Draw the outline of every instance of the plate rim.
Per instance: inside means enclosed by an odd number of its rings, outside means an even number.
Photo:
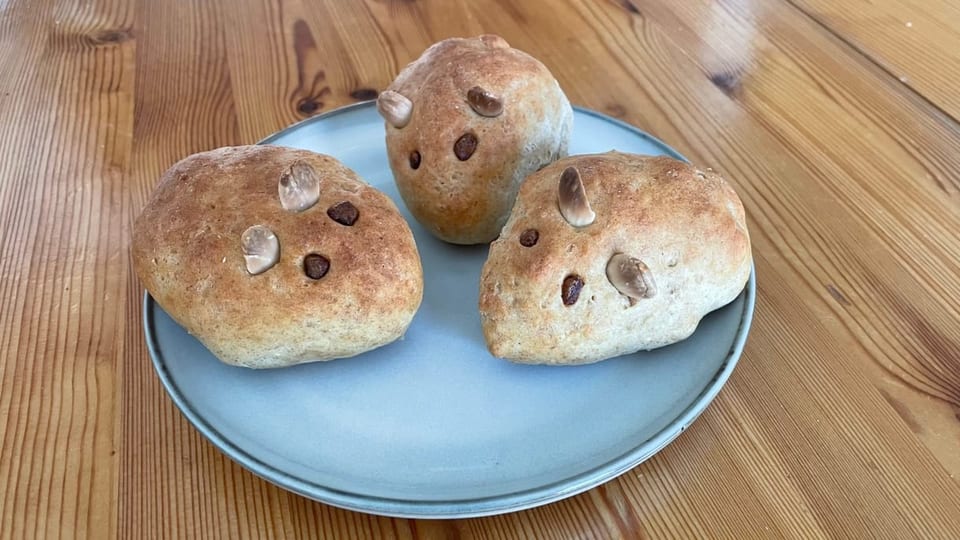
[[[489,516],[533,508],[570,497],[614,479],[655,455],[685,431],[711,403],[730,377],[744,349],[754,315],[756,296],[755,266],[751,261],[751,271],[744,289],[740,294],[744,296],[743,308],[733,344],[714,376],[690,405],[659,431],[622,455],[567,478],[539,486],[503,495],[446,501],[419,501],[359,494],[333,488],[301,479],[254,457],[222,434],[193,408],[186,396],[181,393],[162,359],[154,327],[154,308],[162,309],[148,293],[144,291],[142,312],[144,336],[151,361],[164,389],[177,408],[197,431],[228,457],[255,475],[275,485],[310,499],[344,509],[390,517],[407,518],[447,519]],[[299,121],[264,138],[256,144],[271,144],[286,133],[333,116],[375,106],[372,100],[348,105]],[[684,156],[659,139],[630,124],[594,110],[573,106],[574,110],[626,129],[658,146],[673,158],[687,161]]]

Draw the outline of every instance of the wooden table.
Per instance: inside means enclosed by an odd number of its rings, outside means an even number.
[[[466,537],[610,538],[615,537],[960,537],[960,17],[960,6],[945,0],[604,1],[274,0],[0,0],[0,536],[18,538],[66,536],[151,538]],[[163,170],[186,154],[226,145],[251,143],[298,120],[376,95],[406,63],[437,39],[496,32],[549,66],[573,103],[608,113],[659,136],[696,162],[723,171],[739,191],[747,210],[758,277],[757,314],[742,362],[715,402],[689,430],[657,456],[612,482],[557,504],[497,517],[456,521],[394,520],[344,511],[293,495],[257,478],[226,458],[191,427],[164,393],[149,361],[141,329],[141,288],[129,265],[130,225]]]

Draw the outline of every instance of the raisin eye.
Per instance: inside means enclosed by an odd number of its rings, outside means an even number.
[[[348,201],[344,201],[330,207],[327,211],[328,216],[333,220],[345,226],[353,226],[359,217],[359,211],[353,204]]]
[[[457,158],[461,161],[465,161],[471,157],[477,148],[478,142],[476,135],[471,132],[468,132],[461,136],[455,143],[454,148],[454,152]]]
[[[580,293],[584,286],[584,281],[580,276],[573,274],[566,277],[562,283],[561,296],[564,305],[569,306],[573,305],[578,301]]]
[[[330,261],[325,257],[315,253],[311,253],[304,258],[303,265],[305,275],[311,279],[318,280],[322,278],[328,273],[330,266]]]
[[[539,234],[537,230],[532,228],[524,231],[520,236],[519,241],[522,246],[527,247],[531,247],[537,244],[539,238]]]

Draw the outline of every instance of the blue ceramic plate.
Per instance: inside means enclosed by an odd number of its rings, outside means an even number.
[[[156,370],[169,395],[191,423],[223,452],[259,476],[296,493],[343,508],[390,516],[446,518],[488,515],[524,509],[566,498],[612,479],[652,456],[686,429],[711,402],[730,375],[743,349],[754,308],[754,276],[737,300],[706,317],[689,340],[664,348],[579,367],[519,366],[491,357],[484,346],[477,307],[479,274],[488,247],[457,247],[435,240],[411,218],[396,191],[386,159],[383,124],[372,103],[362,103],[303,121],[262,142],[303,148],[335,156],[394,199],[412,227],[423,261],[425,289],[422,305],[404,339],[356,358],[258,372],[222,364],[178,325],[147,295],[144,301],[145,335]],[[630,125],[584,109],[576,109],[571,154],[612,150],[680,157],[673,149]]]

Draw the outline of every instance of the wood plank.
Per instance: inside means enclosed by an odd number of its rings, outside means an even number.
[[[119,1],[102,0],[78,6],[71,2],[11,2],[4,6],[0,24],[0,67],[2,71],[0,109],[5,119],[0,128],[4,159],[0,161],[0,239],[5,247],[0,265],[0,351],[0,386],[0,535],[12,537],[52,537],[65,530],[97,538],[114,535],[116,520],[115,398],[118,390],[116,366],[124,351],[113,338],[124,333],[125,321],[122,311],[123,285],[126,280],[124,178],[128,164],[133,117],[132,100],[133,43],[126,32],[130,19]]]
[[[960,77],[960,4],[946,0],[890,0],[882,2],[873,2],[866,0],[846,0],[842,2],[832,2],[825,0],[789,0],[806,13],[883,68],[905,85],[919,93],[955,120],[960,120],[960,97],[955,90]]]
[[[684,56],[694,58],[702,78],[713,79],[737,65],[735,80],[716,87],[709,111],[722,111],[723,129],[697,138],[701,149],[715,139],[749,141],[751,156],[739,155],[739,159],[772,161],[776,168],[764,170],[755,209],[777,205],[755,215],[763,231],[777,235],[773,239],[797,272],[781,278],[806,283],[822,303],[810,305],[823,317],[837,320],[836,339],[850,340],[841,334],[853,332],[865,373],[871,373],[874,383],[895,409],[910,417],[923,417],[928,424],[917,434],[954,476],[960,469],[960,458],[953,449],[960,430],[954,419],[960,396],[957,374],[960,359],[954,330],[960,307],[956,260],[960,247],[956,240],[960,159],[954,150],[960,142],[956,124],[910,93],[873,66],[835,40],[817,41],[816,26],[792,9],[737,9],[735,4],[686,3],[672,11],[651,7],[644,14],[670,30]],[[778,138],[796,160],[797,169],[786,168],[763,138]],[[750,49],[737,36],[749,35],[751,29],[764,29],[750,38]],[[758,125],[741,125],[744,113],[756,118]],[[686,28],[683,21],[713,21]],[[754,131],[760,125],[771,131],[765,135]],[[695,72],[674,79],[695,79]]]
[[[125,282],[126,315],[132,322],[123,338],[127,351],[120,406],[121,432],[118,533],[125,538],[159,537],[168,538],[198,537],[223,538],[257,534],[245,522],[256,510],[245,505],[243,483],[238,490],[233,475],[224,475],[223,459],[216,450],[201,441],[163,391],[147,355],[141,322],[142,288],[132,271]],[[135,106],[136,116],[128,191],[132,209],[126,216],[130,224],[165,169],[188,154],[217,147],[239,143],[237,121],[233,106],[231,81],[225,50],[224,25],[214,4],[200,0],[192,2],[163,2],[143,1],[134,3],[133,31],[137,39],[136,57],[137,71]],[[240,508],[227,514],[224,501],[238,501]]]

